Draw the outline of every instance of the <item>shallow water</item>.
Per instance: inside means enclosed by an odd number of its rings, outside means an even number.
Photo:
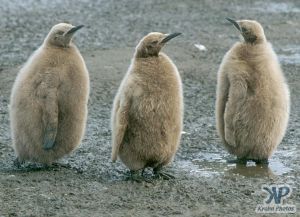
[[[192,176],[212,178],[218,176],[224,176],[241,175],[247,177],[269,177],[280,176],[288,173],[293,170],[281,162],[278,158],[271,158],[269,161],[269,165],[257,165],[253,162],[249,161],[246,165],[237,164],[233,163],[227,163],[228,157],[224,156],[220,153],[203,152],[198,154],[198,157],[192,160],[182,160],[177,162],[176,164],[178,168],[188,173]],[[285,152],[282,151],[277,153],[277,155],[287,154]]]

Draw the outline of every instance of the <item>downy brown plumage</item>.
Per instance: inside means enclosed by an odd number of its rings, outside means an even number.
[[[267,41],[262,27],[258,22],[249,20],[234,21],[234,20],[227,18],[240,32],[244,39],[242,42],[237,42],[227,53],[224,57],[218,72],[217,97],[216,104],[216,119],[218,132],[227,150],[243,161],[251,159],[257,162],[267,162],[269,158],[283,138],[287,127],[289,115],[289,90],[275,53],[272,48],[271,44]]]
[[[160,52],[165,43],[180,33],[176,33],[168,35],[160,33],[150,33],[143,38],[138,45],[130,66],[122,82],[114,100],[112,115],[112,160],[116,161],[118,155],[122,161],[133,173],[146,167],[153,167],[156,174],[163,175],[160,171],[161,168],[172,160],[179,146],[182,128],[183,114],[183,100],[181,79],[176,67],[170,59],[164,53]]]
[[[87,104],[89,92],[89,75],[84,61],[80,53],[72,41],[73,34],[83,26],[74,26],[65,23],[61,23],[52,27],[43,44],[32,55],[20,71],[13,86],[10,105],[10,115],[13,146],[17,156],[16,164],[27,161],[37,162],[49,164],[74,150],[80,143],[85,129],[87,114]]]

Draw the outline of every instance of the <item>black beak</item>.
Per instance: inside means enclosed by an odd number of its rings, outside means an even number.
[[[173,33],[168,35],[159,43],[165,43],[174,38],[182,34],[183,33]]]
[[[66,34],[66,35],[71,34],[73,34],[77,31],[83,27],[85,26],[83,25],[79,25],[77,26],[76,26],[70,29]]]
[[[226,20],[228,20],[230,22],[241,32],[241,29],[238,23],[234,20],[230,18],[226,18]]]

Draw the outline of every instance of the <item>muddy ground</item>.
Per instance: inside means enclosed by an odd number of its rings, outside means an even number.
[[[300,135],[300,72],[300,4],[299,0],[287,1],[230,1],[190,0],[186,1],[174,0],[140,1],[136,0],[110,1],[16,0],[1,0],[0,9],[0,188],[0,216],[234,216],[264,216],[255,213],[255,207],[263,202],[267,194],[261,190],[261,184],[289,184],[293,189],[292,196],[285,202],[300,207],[299,177],[300,173],[299,141]],[[40,45],[51,26],[62,21],[68,21],[74,24],[85,24],[86,28],[76,35],[75,41],[82,53],[89,69],[91,81],[91,89],[89,105],[89,115],[86,133],[80,148],[59,162],[71,164],[72,169],[62,168],[17,170],[12,163],[15,156],[11,147],[8,111],[9,97],[13,82],[20,67],[32,52]],[[182,32],[183,36],[173,40],[163,51],[173,59],[179,70],[183,80],[185,103],[184,134],[182,138],[181,146],[172,164],[166,170],[175,175],[177,179],[171,181],[157,180],[152,184],[127,181],[127,169],[119,162],[113,165],[110,161],[110,142],[111,132],[109,126],[110,111],[113,99],[119,84],[127,69],[136,44],[142,36],[151,31],[172,32]],[[226,159],[233,158],[223,148],[216,132],[214,114],[216,75],[218,67],[224,54],[235,41],[239,40],[237,31],[223,19],[227,17],[256,19],[262,23],[266,34],[278,54],[290,87],[292,104],[289,127],[284,139],[270,161],[269,167],[260,167],[250,163],[246,167],[226,163]],[[207,51],[200,51],[193,45],[201,43],[207,47]]]

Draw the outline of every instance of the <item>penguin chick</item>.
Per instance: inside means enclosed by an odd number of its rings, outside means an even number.
[[[235,21],[231,19],[227,18],[239,31],[244,39],[242,42],[237,42],[225,55],[218,71],[218,77],[216,107],[216,120],[218,132],[225,146],[230,153],[236,155],[239,161],[245,162],[248,160],[253,160],[257,163],[267,163],[269,158],[283,138],[288,124],[290,106],[289,99],[289,90],[276,55],[272,48],[271,44],[267,41],[262,27],[257,21],[247,20]]]
[[[183,116],[183,99],[181,79],[177,69],[169,57],[160,51],[167,42],[181,33],[168,34],[170,35],[154,32],[145,36],[138,44],[130,66],[121,84],[114,100],[112,115],[112,159],[114,163],[118,155],[122,161],[130,170],[132,174],[147,167],[153,167],[155,175],[165,178],[173,177],[162,172],[161,168],[172,160],[179,146],[182,128]]]
[[[80,143],[84,133],[87,116],[87,104],[89,92],[89,75],[84,61],[79,51],[73,43],[72,39],[75,32],[83,27],[82,25],[78,26],[74,26],[65,23],[61,23],[52,27],[44,42],[32,55],[20,71],[13,86],[10,102],[10,116],[13,147],[17,156],[16,161],[17,165],[25,161],[35,162],[49,164],[74,150]]]

